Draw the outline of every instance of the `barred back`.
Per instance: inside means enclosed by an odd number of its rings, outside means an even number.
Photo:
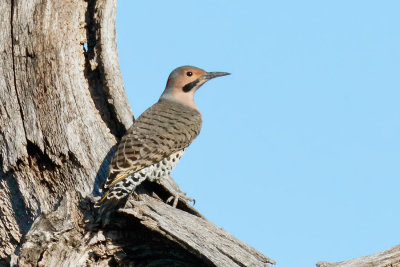
[[[174,101],[162,99],[144,112],[134,123],[121,140],[111,162],[109,174],[106,182],[103,188],[109,188],[128,176],[156,163],[173,154],[184,149],[196,138],[200,131],[202,122],[200,112],[197,110]]]

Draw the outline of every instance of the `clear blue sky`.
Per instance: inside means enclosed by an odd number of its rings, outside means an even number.
[[[277,261],[278,265],[284,267],[312,266],[320,260],[340,261],[382,251],[400,243],[400,195],[400,1],[318,1],[314,0],[296,1],[134,1],[120,0],[118,4],[117,25],[119,58],[128,97],[136,117],[158,100],[171,70],[182,65],[194,65],[209,71],[225,71],[233,74],[210,81],[197,92],[196,101],[203,115],[203,126],[201,134],[190,147],[173,173],[173,177],[187,194],[197,200],[195,207],[213,222]]]

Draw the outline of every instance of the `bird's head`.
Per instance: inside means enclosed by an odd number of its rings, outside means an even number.
[[[191,107],[197,109],[194,102],[194,94],[200,86],[209,80],[213,78],[222,76],[229,75],[229,73],[223,72],[207,72],[199,68],[191,66],[183,66],[177,68],[171,72],[167,81],[166,87],[160,99],[167,99],[177,101],[181,103]]]

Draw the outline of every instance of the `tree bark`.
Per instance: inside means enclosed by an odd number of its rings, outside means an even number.
[[[124,91],[116,47],[115,22],[116,0],[30,0],[2,0],[0,4],[0,49],[1,53],[0,86],[0,265],[39,266],[108,266],[112,265],[157,266],[263,266],[274,261],[209,222],[191,206],[184,202],[179,202],[176,209],[164,202],[170,196],[171,188],[179,189],[171,178],[163,180],[158,184],[145,183],[139,188],[136,196],[131,198],[125,208],[116,213],[107,227],[100,228],[94,224],[93,195],[97,196],[99,186],[104,182],[113,148],[125,131],[133,123],[133,116]]]
[[[325,262],[318,262],[316,267],[361,267],[359,266],[368,267],[400,267],[400,245],[376,254],[353,259],[346,261],[333,263]]]

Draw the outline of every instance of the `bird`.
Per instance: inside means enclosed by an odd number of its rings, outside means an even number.
[[[115,208],[133,192],[137,186],[146,180],[154,182],[170,174],[171,170],[175,167],[187,148],[199,134],[202,126],[202,116],[194,101],[195,92],[204,84],[211,79],[231,74],[226,72],[209,72],[193,66],[182,66],[173,70],[169,76],[164,90],[157,102],[141,114],[121,139],[110,162],[108,175],[103,188],[106,192],[102,198],[96,203],[95,207],[100,208],[100,214]],[[175,208],[179,198],[191,200],[176,192],[173,205]]]

